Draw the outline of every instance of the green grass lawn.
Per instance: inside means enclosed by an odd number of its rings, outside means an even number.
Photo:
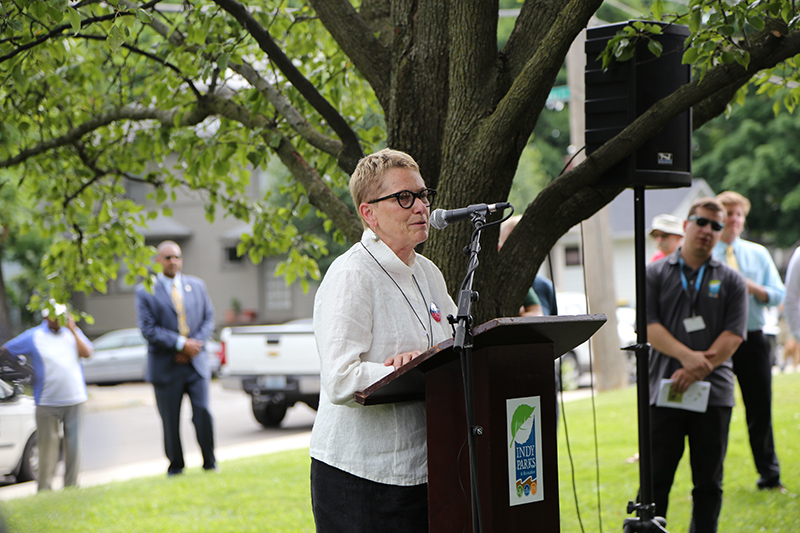
[[[625,390],[599,394],[596,398],[597,454],[595,450],[594,428],[591,400],[569,403],[565,407],[567,416],[566,433],[561,423],[559,438],[559,466],[562,533],[621,531],[623,520],[628,517],[626,504],[635,498],[639,479],[638,463],[627,461],[638,451],[636,397],[635,388]],[[745,532],[794,533],[800,529],[800,497],[771,491],[758,491],[756,487],[757,473],[754,466],[748,442],[744,410],[737,386],[737,403],[732,416],[728,451],[724,468],[723,501],[719,531],[727,533]],[[777,451],[781,466],[783,483],[794,493],[800,489],[800,373],[776,375],[773,384],[773,421]],[[667,528],[672,533],[688,532],[691,509],[691,474],[688,466],[688,445],[672,488]],[[567,449],[565,433],[569,435],[569,448],[572,452],[572,462]],[[599,491],[597,468],[599,461]]]
[[[307,449],[225,462],[221,474],[208,474],[196,469],[174,479],[159,476],[44,494],[4,502],[2,509],[9,532],[274,532],[279,533],[312,532],[314,528],[309,499],[309,462]],[[599,394],[596,399],[597,441],[600,487],[598,491],[594,420],[591,399],[566,403],[569,455],[563,422],[559,427],[561,532],[621,532],[628,501],[635,497],[638,484],[638,464],[627,461],[637,450],[636,407],[635,388]],[[725,470],[724,500],[719,531],[727,533],[775,532],[797,532],[800,515],[800,498],[773,492],[760,492],[755,488],[756,474],[748,448],[743,408],[739,404],[734,410]],[[774,414],[775,436],[785,484],[794,492],[800,488],[800,373],[776,376],[774,383]],[[673,533],[686,532],[689,523],[691,482],[687,461],[682,462],[671,496],[668,529]]]

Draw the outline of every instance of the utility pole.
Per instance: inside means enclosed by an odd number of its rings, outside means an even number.
[[[617,328],[616,309],[617,305],[613,263],[613,242],[608,207],[605,207],[591,218],[583,222],[585,256],[583,260],[590,313],[605,313],[608,319],[605,325],[592,336],[591,341],[595,382],[598,390],[607,390],[625,387],[628,383],[627,368],[625,355],[621,348]],[[570,120],[571,142],[573,146],[579,148],[585,146],[585,122],[584,105],[585,97],[584,74],[586,62],[585,51],[586,29],[575,39],[567,56],[567,75],[570,94]],[[585,151],[581,151],[572,163],[576,165],[585,159]]]

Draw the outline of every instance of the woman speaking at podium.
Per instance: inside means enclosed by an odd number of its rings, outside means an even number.
[[[385,149],[362,158],[350,180],[350,192],[365,229],[360,241],[332,263],[315,297],[313,323],[321,366],[322,392],[310,443],[312,508],[318,532],[427,532],[427,462],[425,404],[421,401],[362,406],[354,401],[354,392],[367,388],[436,344],[453,336],[446,315],[456,313],[456,306],[448,294],[442,272],[431,262],[413,249],[428,238],[430,209],[436,191],[426,188],[415,160],[403,152]]]

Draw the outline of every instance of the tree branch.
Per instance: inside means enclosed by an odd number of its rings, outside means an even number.
[[[391,73],[391,51],[375,37],[375,32],[370,28],[348,0],[309,0],[322,23],[347,56],[352,60],[355,66],[364,77],[372,88],[380,102],[385,103],[389,102]]]
[[[577,224],[595,213],[620,193],[622,188],[598,187],[596,181],[610,168],[635,150],[660,130],[666,122],[698,103],[708,105],[707,109],[721,112],[725,107],[719,103],[727,96],[732,96],[733,91],[727,87],[739,87],[762,69],[766,69],[800,53],[800,31],[778,39],[768,38],[760,45],[750,49],[751,61],[747,70],[737,63],[722,65],[709,70],[703,78],[696,79],[655,104],[612,139],[605,143],[578,166],[559,177],[544,189],[527,208],[517,227],[519,233],[513,232],[501,250],[504,255],[495,274],[500,283],[512,287],[517,281],[519,271],[533,264],[538,266],[561,235]],[[708,121],[713,112],[704,110],[701,120]],[[528,254],[521,248],[528,248]]]
[[[309,203],[329,216],[336,226],[350,242],[359,242],[362,231],[360,219],[349,206],[336,196],[330,186],[323,181],[316,169],[305,160],[298,149],[283,135],[267,122],[263,116],[253,116],[248,109],[234,102],[216,97],[211,97],[209,104],[220,114],[238,122],[251,129],[262,128],[268,131],[263,134],[265,143],[269,144],[294,177],[305,189],[308,195]]]
[[[141,55],[159,64],[176,73],[181,80],[183,80],[198,99],[202,97],[201,93],[195,86],[193,81],[185,76],[179,67],[161,58],[156,55],[146,51],[127,43],[122,43],[122,47],[138,55]],[[77,33],[73,37],[89,40],[94,40],[105,41],[106,37],[96,35]]]
[[[569,0],[526,0],[522,5],[509,39],[501,53],[508,64],[506,75],[510,81],[516,79],[553,26],[559,14],[569,2]]]
[[[604,144],[589,156],[580,166],[588,165],[594,169],[592,175],[596,178],[642,145],[648,139],[655,135],[668,121],[697,104],[707,103],[708,107],[702,109],[707,113],[712,109],[720,114],[725,108],[717,103],[713,108],[714,98],[719,98],[731,93],[729,87],[740,87],[760,71],[774,66],[783,61],[800,53],[800,31],[796,31],[782,38],[767,37],[761,44],[750,49],[750,62],[747,69],[737,63],[719,65],[707,71],[703,77],[694,80],[656,103],[613,138]],[[585,182],[576,183],[577,188],[592,184],[593,178]],[[712,117],[707,114],[700,118],[706,121]]]
[[[91,159],[86,151],[85,147],[82,142],[76,141],[74,144],[78,156],[87,168],[88,168],[93,172],[94,176],[81,184],[79,188],[71,194],[67,195],[63,203],[64,208],[65,208],[84,191],[95,183],[108,173],[100,170],[96,165],[96,161]]]
[[[537,44],[536,48],[514,79],[513,83],[498,104],[490,120],[485,125],[491,136],[502,136],[508,131],[514,131],[532,122],[532,116],[537,118],[546,101],[548,91],[542,90],[544,85],[549,89],[556,77],[571,46],[578,34],[583,30],[593,14],[603,0],[572,0],[547,27],[548,31]],[[520,50],[511,50],[513,56],[523,56],[524,52]]]
[[[38,144],[33,147],[22,150],[15,156],[0,161],[0,168],[8,168],[21,163],[30,158],[51,150],[75,143],[85,135],[100,128],[120,120],[155,120],[164,126],[171,128],[175,126],[174,119],[181,109],[165,110],[150,108],[146,108],[136,105],[131,105],[108,111],[97,116],[75,127],[71,128],[64,134]],[[197,124],[210,115],[211,111],[204,106],[199,106],[181,116],[179,126],[191,126]]]
[[[342,149],[342,143],[318,132],[292,104],[286,97],[277,90],[265,79],[247,62],[237,63],[230,61],[228,67],[243,77],[265,97],[287,121],[292,128],[311,145],[326,153],[338,157]]]
[[[0,64],[8,60],[25,51],[36,47],[53,38],[62,36],[62,34],[72,28],[70,24],[62,24],[41,36],[23,45],[21,45],[5,55],[0,57]],[[112,14],[95,17],[86,18],[81,20],[81,28],[91,25],[98,22],[113,20],[118,16],[132,16],[134,13],[112,13]],[[147,9],[159,3],[162,0],[153,0],[142,5],[140,9]],[[133,8],[135,6],[126,2],[126,5]],[[38,21],[43,28],[47,26]]]
[[[268,31],[260,25],[241,3],[235,0],[213,0],[218,5],[236,19],[247,32],[253,37],[260,47],[300,93],[328,123],[342,141],[343,146],[338,159],[339,166],[348,173],[353,171],[359,159],[364,155],[357,136],[346,121],[330,103],[319,93],[314,85],[306,78],[300,72],[272,38]]]

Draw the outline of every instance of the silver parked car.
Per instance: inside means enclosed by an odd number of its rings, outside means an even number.
[[[17,483],[36,479],[38,472],[38,452],[34,401],[32,397],[22,394],[20,389],[12,386],[0,379],[0,476],[14,476]]]
[[[147,344],[138,327],[113,331],[99,337],[93,341],[94,353],[91,358],[83,359],[84,375],[87,384],[110,384],[134,381],[144,381],[147,362]],[[206,346],[213,375],[218,375],[221,363],[221,345],[213,340],[208,340]]]
[[[567,391],[578,387],[582,376],[590,371],[591,366],[589,345],[588,340],[562,356],[559,360],[561,365],[562,387]],[[635,345],[637,339],[635,328],[636,310],[630,307],[617,307],[615,312],[617,320],[617,330],[620,348]],[[558,292],[556,296],[559,315],[580,315],[586,313],[586,298],[583,293],[573,292]],[[629,380],[632,384],[636,378],[636,369],[635,352],[626,350],[626,359],[628,367]]]

